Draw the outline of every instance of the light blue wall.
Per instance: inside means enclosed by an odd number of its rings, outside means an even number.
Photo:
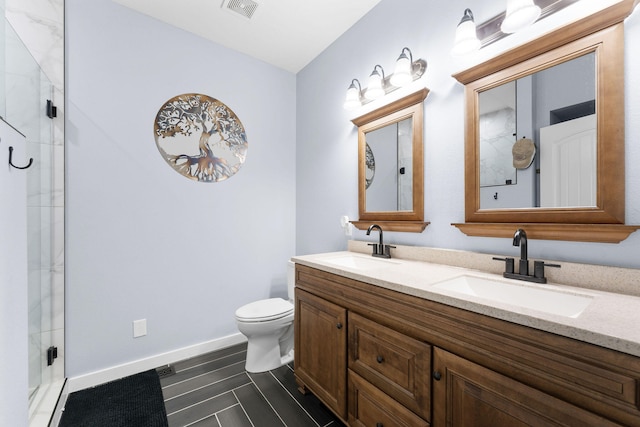
[[[295,75],[250,58],[137,13],[108,0],[66,0],[67,119],[67,211],[66,272],[67,378],[237,333],[234,309],[254,299],[286,295],[286,260],[295,254]],[[153,134],[153,123],[158,109],[172,96],[191,92],[205,93],[226,103],[239,117],[247,131],[249,146],[247,159],[240,171],[225,182],[197,183],[181,176],[169,167],[158,153]],[[132,339],[132,320],[147,318],[148,336]]]
[[[463,87],[450,75],[463,68],[460,61],[450,56],[455,28],[469,2],[460,0],[434,3],[421,0],[382,0],[380,4],[297,75],[297,147],[296,198],[297,208],[296,249],[299,254],[345,249],[347,240],[339,224],[339,216],[345,214],[357,219],[357,133],[348,113],[342,109],[344,94],[352,78],[358,78],[364,84],[374,65],[381,64],[389,74],[402,48],[407,45],[416,57],[427,59],[426,86],[431,90],[425,102],[424,136],[425,158],[425,220],[432,222],[422,234],[387,232],[384,237],[390,243],[468,250],[490,253],[517,255],[518,248],[512,248],[510,239],[468,237],[449,224],[464,221],[464,158]],[[640,225],[640,143],[640,58],[635,54],[640,48],[640,12],[636,11],[626,22],[626,209],[627,223]],[[530,240],[529,248],[531,257],[640,268],[640,232],[636,232],[620,244],[607,244]],[[504,10],[504,0],[492,0],[472,5],[477,22],[482,22]],[[493,49],[512,47],[516,37],[512,36],[496,44]],[[353,238],[362,240],[371,239],[362,231],[354,230]]]

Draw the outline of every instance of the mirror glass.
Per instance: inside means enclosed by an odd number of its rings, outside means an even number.
[[[478,93],[480,177],[480,209],[547,207],[596,207],[597,170],[596,57],[594,51]]]
[[[424,210],[423,127],[423,102],[429,91],[425,88],[351,120],[358,128],[358,195],[359,221],[351,221],[357,228],[366,230],[373,222],[379,225],[385,230],[415,232],[422,232],[427,225],[424,221]]]
[[[412,145],[413,141],[412,128],[412,118],[407,118],[375,130],[365,133],[366,145],[366,212],[381,211],[411,211],[413,207],[413,190]]]

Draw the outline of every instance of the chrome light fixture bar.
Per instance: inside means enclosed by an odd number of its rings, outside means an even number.
[[[369,78],[367,87],[363,89],[360,85],[359,80],[353,79],[347,90],[345,101],[343,105],[345,109],[352,110],[381,97],[422,77],[427,67],[427,62],[423,59],[418,59],[413,61],[412,54],[409,48],[404,47],[396,62],[394,73],[390,76],[385,76],[384,70],[381,65],[377,64],[374,68]]]

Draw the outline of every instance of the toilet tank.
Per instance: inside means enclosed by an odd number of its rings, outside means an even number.
[[[295,300],[294,299],[295,275],[295,263],[290,260],[289,259],[287,266],[287,277],[288,295],[288,299],[291,301]]]

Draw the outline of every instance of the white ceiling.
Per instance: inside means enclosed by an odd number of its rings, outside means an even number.
[[[250,19],[222,7],[225,0],[113,0],[118,3],[164,22],[291,72],[296,73],[309,63],[334,41],[377,4],[381,0],[252,0],[259,4]]]

